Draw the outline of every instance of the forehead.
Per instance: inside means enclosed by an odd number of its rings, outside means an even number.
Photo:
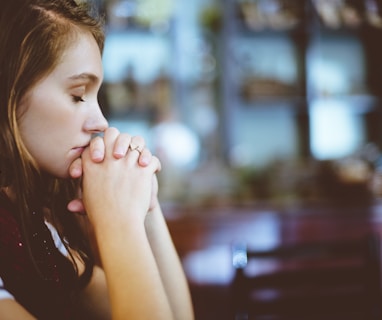
[[[101,53],[96,41],[90,33],[79,32],[72,40],[62,54],[58,63],[51,73],[51,76],[56,76],[70,80],[83,80],[86,78],[93,81],[102,81],[103,76],[102,61]]]

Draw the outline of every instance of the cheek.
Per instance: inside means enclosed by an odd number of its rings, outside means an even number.
[[[38,112],[26,112],[19,123],[21,137],[28,151],[35,160],[40,169],[46,170],[52,173],[53,168],[55,172],[59,167],[66,166],[64,157],[65,139],[67,137],[67,133],[63,132],[63,128],[67,127],[66,120],[61,117],[57,117],[54,115],[48,115],[43,112],[40,116]]]
[[[75,113],[75,109],[68,105],[58,99],[50,99],[45,101],[37,96],[25,111],[20,120],[20,129],[25,136],[32,136],[36,139],[42,139],[47,135],[59,135],[67,131],[73,130],[74,123],[79,121]]]
[[[44,129],[43,127],[44,123],[41,118],[38,117],[36,113],[28,112],[24,113],[19,122],[19,128],[22,139],[30,153],[32,150],[34,145],[41,141],[41,136],[43,136]]]

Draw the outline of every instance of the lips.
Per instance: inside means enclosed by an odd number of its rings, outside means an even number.
[[[79,156],[81,156],[81,155],[88,145],[84,145],[86,146],[76,147],[72,149],[75,154]]]
[[[83,152],[85,149],[85,147],[77,147],[73,149],[76,151]]]

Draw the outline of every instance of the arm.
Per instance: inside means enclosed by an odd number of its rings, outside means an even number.
[[[92,277],[88,285],[86,286],[78,297],[78,303],[79,307],[76,319],[106,320],[111,319],[111,315],[110,302],[108,297],[108,293],[104,270],[103,271],[100,267],[96,266],[94,268]]]
[[[158,267],[163,285],[170,303],[171,308],[175,319],[185,320],[194,318],[192,306],[186,279],[184,275],[183,270],[170,236],[162,211],[159,205],[147,214],[145,221],[146,232]],[[107,290],[105,274],[102,269],[96,266],[94,270],[92,280],[81,296],[80,304],[86,316],[90,316],[94,319],[109,319],[110,307],[107,295]]]
[[[133,219],[128,222],[136,226],[132,228],[124,227],[118,230],[118,227],[109,229],[109,231],[100,231],[99,234],[102,239],[99,246],[101,259],[106,276],[109,292],[113,319],[159,319],[168,320],[173,319],[172,313],[170,307],[163,284],[148,242],[144,228],[142,223]],[[113,238],[113,241],[108,241],[108,238]],[[119,241],[122,245],[117,244]],[[110,232],[110,236],[106,235]]]
[[[11,320],[15,319],[24,320],[30,320],[37,319],[31,315],[28,311],[15,300],[11,299],[1,299],[0,302],[0,318],[3,320]]]
[[[102,162],[96,163],[91,160],[89,149],[85,151],[82,158],[83,176],[83,202],[89,217],[93,225],[102,263],[105,273],[113,319],[157,319],[172,320],[173,316],[156,262],[145,229],[145,217],[149,207],[152,190],[152,176],[159,167],[158,161],[153,161],[146,167],[140,167],[137,163],[139,153],[135,151],[128,151],[125,157],[116,160],[113,154],[112,149],[118,135],[116,129],[108,129],[104,134],[105,152],[105,157]]]
[[[150,245],[152,249],[166,293],[168,297],[175,319],[180,320],[189,320],[194,319],[193,310],[188,285],[178,256],[175,249],[171,238],[163,215],[159,205],[147,214],[145,225]]]

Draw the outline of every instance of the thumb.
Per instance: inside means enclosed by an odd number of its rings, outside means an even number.
[[[81,199],[74,199],[68,203],[67,208],[70,212],[75,213],[80,213],[84,214],[85,212],[85,208]]]

